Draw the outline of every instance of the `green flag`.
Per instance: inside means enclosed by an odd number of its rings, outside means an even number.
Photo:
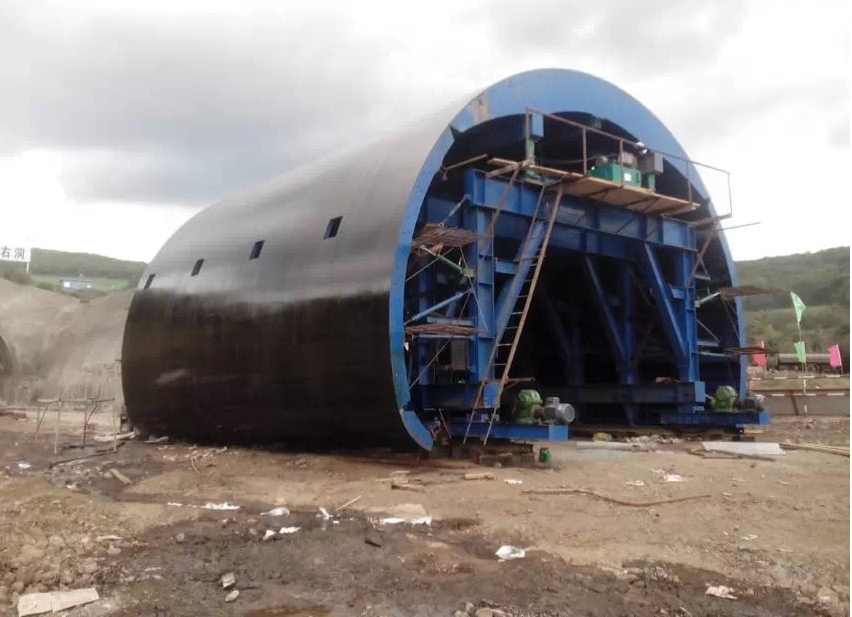
[[[798,361],[803,364],[806,363],[806,350],[804,341],[799,341],[794,343],[795,350]]]
[[[797,323],[800,323],[802,315],[806,309],[806,306],[802,300],[795,293],[791,292],[790,293],[797,320]]]

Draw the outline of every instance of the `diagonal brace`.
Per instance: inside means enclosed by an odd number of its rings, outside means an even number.
[[[686,342],[681,331],[677,312],[674,305],[670,287],[665,280],[656,257],[653,247],[647,244],[642,244],[639,250],[639,263],[644,275],[645,281],[650,286],[664,329],[673,349],[678,367],[687,367],[689,362]]]
[[[503,287],[496,302],[496,341],[500,340],[509,321],[510,315],[517,305],[518,297],[529,275],[531,269],[535,262],[536,255],[541,247],[545,235],[546,227],[546,221],[535,222],[528,241],[522,245],[518,252],[516,259],[517,266],[515,275]]]
[[[621,339],[621,335],[618,323],[613,313],[594,263],[588,255],[584,255],[583,262],[585,273],[592,287],[597,304],[602,316],[605,328],[605,333],[612,350],[620,367],[624,365],[628,360],[624,346]]]

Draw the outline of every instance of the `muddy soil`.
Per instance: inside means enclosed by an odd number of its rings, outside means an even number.
[[[161,527],[143,536],[120,562],[121,571],[106,573],[102,582],[107,589],[113,586],[127,605],[124,615],[186,614],[263,615],[300,613],[318,615],[451,615],[466,604],[497,607],[513,615],[796,615],[801,609],[792,591],[747,589],[738,601],[705,597],[706,584],[736,584],[714,573],[668,565],[637,563],[617,575],[592,568],[571,566],[541,551],[531,551],[525,558],[500,563],[495,559],[492,541],[463,532],[472,522],[443,521],[432,525],[374,525],[361,518],[344,517],[336,524],[309,513],[288,516],[285,524],[300,527],[300,531],[263,542],[264,529],[277,526],[266,517],[236,516],[221,521],[206,515],[202,520]],[[236,602],[226,605],[220,579],[226,572],[234,572],[240,594]]]
[[[553,464],[539,469],[493,468],[494,480],[464,481],[463,473],[483,469],[455,461],[434,464],[401,457],[286,452],[282,450],[129,441],[115,452],[67,461],[96,451],[67,447],[79,443],[72,418],[60,434],[61,454],[53,455],[53,434],[34,443],[32,417],[0,417],[0,615],[14,615],[13,603],[21,593],[95,586],[103,599],[68,612],[72,615],[443,615],[461,617],[456,611],[514,615],[849,615],[849,458],[810,452],[792,452],[774,461],[706,460],[688,453],[696,444],[656,444],[651,452],[584,451],[572,444],[552,446]],[[812,442],[848,441],[849,421],[816,422],[810,429],[797,419],[775,425],[757,438],[783,441],[803,433]],[[648,501],[706,494],[706,498],[652,507],[624,507],[585,495],[552,496],[523,493],[524,488],[581,487],[628,501]],[[381,518],[402,513],[432,516],[431,524],[381,524]],[[501,562],[494,553],[503,544],[526,548],[525,558]],[[234,572],[239,597],[228,603],[219,578]],[[709,585],[729,586],[736,600],[706,596]],[[406,477],[416,490],[393,489],[393,478]],[[280,517],[262,514],[275,506],[287,506],[291,513]],[[294,533],[263,537],[284,527],[299,527]],[[111,470],[130,480],[127,486]]]

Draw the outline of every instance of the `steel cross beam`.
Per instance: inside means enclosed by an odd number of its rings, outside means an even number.
[[[605,247],[603,254],[616,252],[612,256],[624,256],[627,252],[628,240],[639,240],[660,246],[695,250],[695,230],[685,221],[645,213],[566,194],[563,198],[560,212],[555,224],[550,246],[576,250],[575,241],[569,236],[584,233],[592,239],[589,245]],[[501,178],[488,178],[482,171],[466,170],[465,175],[465,191],[471,198],[472,203],[485,208],[494,208],[495,204],[502,203],[500,223],[495,231],[497,235],[513,236],[514,225],[526,231],[529,219],[534,211],[540,187],[517,181],[507,188],[507,181]],[[426,206],[434,211],[430,218],[444,218],[454,204],[437,199],[430,199]]]

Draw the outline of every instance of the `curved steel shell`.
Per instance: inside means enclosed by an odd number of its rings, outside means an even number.
[[[222,201],[198,213],[169,239],[145,271],[130,307],[123,341],[122,374],[127,412],[134,423],[152,432],[210,436],[244,434],[249,437],[409,447],[415,443],[428,450],[433,443],[429,432],[410,408],[403,333],[403,302],[407,263],[417,218],[429,188],[457,136],[492,119],[521,114],[529,107],[552,113],[582,112],[611,120],[654,149],[686,157],[681,147],[659,120],[642,105],[612,84],[582,73],[564,70],[539,70],[513,76],[494,85],[450,111],[437,114],[392,137],[350,153],[287,173],[249,192]],[[715,261],[733,286],[738,283],[727,246],[722,236],[711,244],[706,261]],[[743,339],[741,312],[737,303],[736,340]],[[738,386],[744,380],[744,363],[738,363]],[[674,159],[668,163],[685,173],[685,163]],[[692,169],[695,190],[706,192]],[[251,256],[261,241],[260,255]]]

